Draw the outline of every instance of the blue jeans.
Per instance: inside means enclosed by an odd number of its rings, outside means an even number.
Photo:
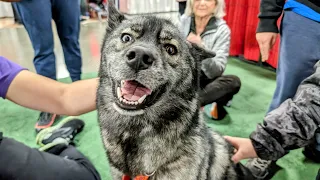
[[[268,112],[279,107],[282,102],[289,98],[293,98],[296,92],[299,85],[303,80],[309,76],[314,73],[313,67],[318,60],[320,60],[320,23],[309,19],[299,15],[291,11],[285,11],[281,26],[281,39],[279,59],[277,73],[277,82],[276,89],[274,93],[273,99],[269,108]],[[316,135],[318,143],[317,150],[320,150],[320,135]]]
[[[34,63],[37,73],[52,79],[56,79],[56,64],[54,50],[54,43],[51,19],[55,21],[57,28],[57,30],[63,50],[67,68],[73,81],[80,80],[82,63],[80,48],[78,38],[79,40],[80,26],[80,7],[79,0],[22,0],[22,1],[14,4],[28,33],[35,52]]]

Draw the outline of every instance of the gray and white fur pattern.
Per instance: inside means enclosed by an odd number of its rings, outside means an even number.
[[[186,43],[178,29],[168,20],[150,16],[142,17],[127,18],[116,10],[113,5],[109,5],[109,19],[105,37],[103,41],[101,62],[99,74],[100,80],[97,96],[98,113],[102,136],[109,160],[114,180],[120,180],[124,174],[134,177],[138,175],[151,175],[149,180],[197,180],[246,179],[243,172],[247,171],[239,164],[235,165],[230,161],[233,149],[220,135],[210,130],[200,116],[197,95],[199,80],[200,60],[214,56],[214,54],[192,44]],[[117,95],[117,88],[122,80],[134,80],[151,89],[152,93],[146,100],[147,104],[142,109],[130,110],[120,107]],[[144,49],[154,57],[151,65],[144,69],[133,68],[128,65],[128,59],[126,55],[129,50],[136,47]],[[130,35],[129,42],[123,42],[123,35]]]

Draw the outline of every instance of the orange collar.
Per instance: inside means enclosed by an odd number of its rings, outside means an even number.
[[[130,176],[126,175],[125,174],[122,178],[122,180],[148,180],[149,178],[149,176],[145,176],[141,175],[137,176],[132,179],[131,178]]]

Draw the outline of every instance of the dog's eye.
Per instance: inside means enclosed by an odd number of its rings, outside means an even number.
[[[177,53],[177,49],[174,45],[168,44],[167,43],[164,47],[166,51],[169,55],[176,55]]]
[[[132,41],[132,37],[128,34],[123,34],[121,38],[122,42],[124,42],[124,43]]]

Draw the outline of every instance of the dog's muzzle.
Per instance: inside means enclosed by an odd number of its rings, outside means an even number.
[[[140,70],[149,69],[147,68],[151,67],[156,58],[155,54],[150,50],[145,47],[139,46],[135,46],[128,50],[128,51],[126,54],[126,62],[130,68],[137,72]]]

